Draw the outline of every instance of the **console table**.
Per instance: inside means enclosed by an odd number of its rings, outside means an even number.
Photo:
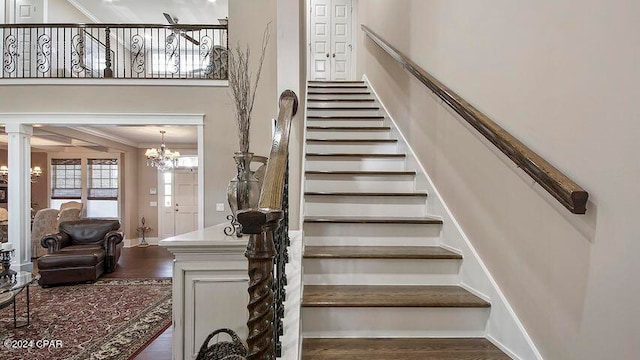
[[[242,238],[224,235],[223,228],[229,224],[221,224],[207,228],[162,240],[158,244],[166,248],[174,255],[173,280],[173,359],[195,359],[199,349],[208,334],[219,328],[228,328],[237,332],[241,338],[246,339],[248,331],[246,325],[247,318],[248,288],[247,260],[244,255],[248,239],[247,234]]]

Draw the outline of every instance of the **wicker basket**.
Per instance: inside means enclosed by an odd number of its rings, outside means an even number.
[[[196,360],[245,360],[248,352],[247,348],[237,334],[232,330],[222,328],[224,329],[219,329],[211,333],[206,339],[201,347]],[[225,333],[229,335],[232,341],[223,341],[210,345],[209,344],[212,338],[221,333]]]

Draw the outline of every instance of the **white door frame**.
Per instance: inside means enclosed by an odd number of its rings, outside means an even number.
[[[351,80],[356,79],[357,47],[358,31],[360,31],[358,24],[358,0],[351,0],[352,18],[351,16],[352,30],[351,34],[352,38],[351,61]],[[307,83],[311,78],[311,9],[311,0],[306,0],[306,9],[305,13],[306,29],[306,69],[306,79]]]
[[[157,193],[158,197],[157,206],[158,240],[164,240],[163,234],[165,233],[164,224],[162,220],[163,216],[164,196],[165,195],[164,188],[164,181],[163,176],[164,172],[158,171],[157,178],[158,187],[157,188]],[[173,168],[172,187],[173,197],[175,194],[175,170],[186,170],[190,168],[183,167]],[[198,172],[198,176],[196,181],[200,182],[201,162],[198,158],[198,167],[194,168]],[[180,235],[175,233],[175,217],[174,220],[174,235]],[[199,202],[198,203],[198,212],[200,211]],[[200,213],[198,213],[198,222],[200,218]],[[201,229],[200,225],[198,224],[198,228]],[[200,189],[199,183],[197,188]]]
[[[4,23],[10,23],[7,18],[5,12],[6,4],[5,0],[0,0],[0,23],[6,24]]]
[[[197,126],[197,153],[199,164],[204,164],[204,114],[166,114],[144,113],[0,113],[0,124],[36,125],[79,126],[85,126],[89,123],[93,125],[113,125],[117,126],[146,125],[163,126],[161,125]],[[199,169],[198,174],[198,229],[204,229],[204,169]],[[11,154],[7,155],[15,158],[16,154]]]

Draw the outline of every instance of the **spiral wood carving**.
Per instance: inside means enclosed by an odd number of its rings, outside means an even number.
[[[248,290],[250,297],[249,303],[247,307],[249,311],[249,319],[247,322],[249,329],[249,333],[247,341],[249,348],[248,360],[267,360],[274,359],[273,324],[272,326],[273,314],[273,299],[274,295],[272,290],[273,280],[273,262],[271,257],[267,259],[253,260],[249,259],[249,271],[250,281]]]

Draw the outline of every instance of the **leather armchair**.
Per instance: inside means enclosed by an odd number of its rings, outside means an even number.
[[[58,254],[63,253],[72,257],[74,253],[83,254],[88,251],[95,252],[104,252],[104,272],[108,273],[112,272],[116,269],[118,260],[123,246],[123,233],[119,231],[120,225],[120,220],[115,220],[82,219],[84,220],[68,221],[60,224],[58,233],[49,235],[42,238],[41,245],[47,249],[48,254]]]

